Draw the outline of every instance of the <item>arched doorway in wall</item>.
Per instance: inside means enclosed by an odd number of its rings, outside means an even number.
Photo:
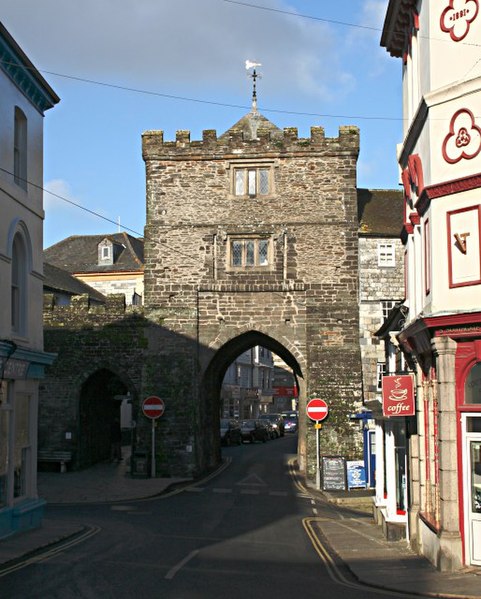
[[[201,387],[200,400],[200,416],[199,421],[203,426],[199,434],[204,450],[202,454],[207,460],[207,464],[199,464],[200,469],[208,469],[215,466],[220,462],[221,456],[219,429],[219,421],[221,414],[221,388],[226,373],[230,365],[242,354],[252,348],[259,347],[264,348],[277,355],[291,369],[296,381],[296,385],[303,397],[304,383],[301,366],[302,358],[294,346],[288,347],[267,334],[256,330],[250,330],[228,340],[218,349],[206,368]],[[302,451],[302,419],[300,419],[299,442],[298,452]]]
[[[130,446],[132,420],[130,410],[132,405],[128,386],[117,374],[107,368],[101,368],[95,372],[82,384],[79,405],[77,466],[82,469],[100,462],[110,460],[112,456],[111,451],[113,438],[120,429],[122,447]]]

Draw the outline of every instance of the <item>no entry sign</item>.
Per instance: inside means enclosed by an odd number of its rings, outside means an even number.
[[[143,412],[146,417],[152,419],[156,419],[163,415],[165,409],[165,405],[164,401],[160,398],[156,396],[150,396],[145,399],[142,404],[142,408]]]
[[[318,421],[322,421],[327,417],[328,413],[328,405],[324,400],[319,398],[315,398],[310,400],[307,405],[306,410],[308,416],[311,420]]]

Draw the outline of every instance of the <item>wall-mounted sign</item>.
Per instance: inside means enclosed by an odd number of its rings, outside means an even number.
[[[382,377],[382,393],[383,415],[389,417],[411,416],[415,415],[414,380],[412,375],[388,375]]]
[[[478,285],[481,281],[481,258],[480,254],[481,240],[481,208],[478,204],[447,212],[448,258],[449,288],[471,285]]]
[[[21,360],[10,358],[0,358],[0,373],[3,368],[3,379],[25,379],[26,377],[29,365],[29,362]]]

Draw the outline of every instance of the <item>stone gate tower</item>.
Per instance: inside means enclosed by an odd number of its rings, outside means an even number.
[[[220,387],[225,371],[236,356],[249,347],[260,344],[281,356],[294,370],[300,386],[300,417],[299,452],[302,467],[311,472],[314,464],[312,428],[304,418],[306,399],[317,396],[325,398],[332,408],[321,439],[321,451],[349,454],[352,448],[348,415],[360,396],[360,360],[358,330],[358,258],[356,164],[359,148],[359,130],[353,126],[340,127],[338,138],[326,138],[321,127],[312,127],[310,138],[300,139],[295,128],[279,129],[254,109],[219,138],[214,130],[205,130],[201,141],[191,141],[189,131],[177,131],[176,141],[164,141],[163,131],[149,131],[143,134],[143,157],[146,163],[147,207],[145,237],[145,316],[153,323],[144,375],[144,392],[164,395],[167,409],[158,426],[158,454],[170,472],[195,473],[213,467],[219,460],[218,428]]]

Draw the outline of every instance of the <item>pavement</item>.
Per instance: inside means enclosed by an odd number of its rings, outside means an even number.
[[[481,568],[467,568],[455,573],[439,572],[425,559],[412,552],[405,541],[387,541],[369,514],[372,499],[367,491],[355,490],[345,493],[328,493],[303,485],[311,496],[329,505],[333,512],[333,517],[313,517],[308,519],[306,530],[316,550],[334,578],[346,586],[359,583],[375,588],[396,591],[410,597],[419,596],[473,599],[481,599]],[[119,464],[102,463],[80,472],[38,472],[38,494],[50,504],[112,503],[153,497],[178,492],[179,487],[193,482],[182,478],[132,478],[128,471],[127,460]],[[87,528],[74,523],[58,521],[47,513],[39,529],[25,532],[0,540],[0,575],[17,564],[51,550],[56,546],[89,534]]]

